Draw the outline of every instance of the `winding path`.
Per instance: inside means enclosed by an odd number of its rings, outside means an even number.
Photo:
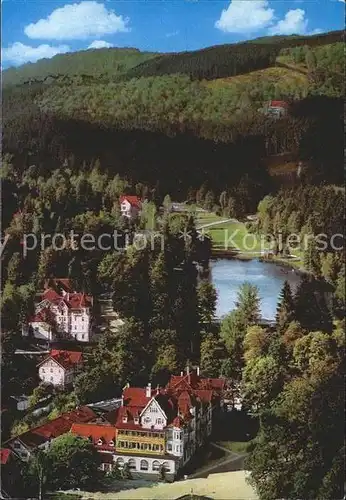
[[[195,473],[188,476],[188,479],[193,479],[207,477],[211,473],[215,473],[226,472],[243,469],[243,465],[244,459],[247,455],[247,453],[238,454],[233,452],[228,449],[217,444],[212,442],[211,446],[218,448],[224,451],[228,454],[225,458],[211,465],[201,469]]]
[[[223,220],[219,221],[216,221],[209,223],[201,225],[195,229],[199,230],[202,229],[216,225],[218,225],[231,222],[236,223],[240,222],[236,219],[232,218]]]

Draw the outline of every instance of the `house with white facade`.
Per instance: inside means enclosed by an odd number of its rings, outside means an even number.
[[[23,336],[32,336],[38,339],[45,340],[49,342],[60,339],[71,340],[75,340],[83,342],[90,342],[92,334],[92,316],[93,298],[85,294],[74,291],[71,282],[66,279],[53,279],[45,283],[45,289],[42,295],[41,300],[36,306],[34,316],[29,319],[28,324],[23,330]]]
[[[125,216],[131,219],[136,218],[140,214],[141,208],[141,201],[139,197],[131,195],[122,195],[120,198],[120,205],[121,215]]]
[[[173,377],[165,388],[152,389],[150,383],[146,388],[126,387],[123,392],[122,405],[106,415],[109,424],[96,426],[92,423],[72,426],[71,432],[89,439],[100,453],[102,464],[101,468],[106,471],[127,466],[133,473],[157,475],[162,469],[168,479],[174,479],[179,469],[188,463],[192,457],[211,435],[213,414],[221,399],[221,393],[225,383],[224,379],[207,379],[189,371],[179,377]]]
[[[77,375],[83,363],[82,352],[69,351],[65,350],[52,350],[49,356],[42,361],[38,365],[39,378],[45,383],[64,388],[72,384],[76,375]]]

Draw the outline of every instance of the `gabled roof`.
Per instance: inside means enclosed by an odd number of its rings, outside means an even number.
[[[123,195],[121,196],[120,197],[120,203],[123,203],[123,201],[127,201],[129,202],[131,206],[136,206],[134,207],[140,208],[141,202],[140,198],[138,196],[130,195]]]
[[[11,456],[12,452],[10,449],[6,448],[1,448],[0,452],[1,464],[1,465],[5,465],[9,460],[10,456]]]
[[[141,412],[141,417],[143,414],[147,409],[150,405],[155,404],[159,409],[163,417],[167,420],[167,416],[165,412],[161,406],[159,401],[157,397],[154,396],[149,400],[147,404]]]
[[[100,425],[89,423],[90,424],[85,424],[73,423],[71,429],[71,433],[75,434],[81,437],[89,439],[95,445],[97,445],[98,449],[108,450],[109,449],[114,450],[116,441],[116,427],[109,425]],[[100,438],[103,442],[103,445],[98,445]],[[113,442],[113,446],[109,446],[111,442]]]
[[[53,349],[48,357],[47,357],[36,366],[44,365],[48,360],[53,360],[65,369],[70,369],[81,363],[83,356],[82,352],[77,351],[57,350]]]

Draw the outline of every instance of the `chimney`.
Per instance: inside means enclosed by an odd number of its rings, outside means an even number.
[[[148,383],[148,384],[146,388],[146,397],[149,398],[151,397],[151,383]]]
[[[201,367],[197,366],[197,376],[201,375],[200,374],[200,368]]]
[[[190,372],[190,368],[188,363],[186,369],[186,370],[188,378],[188,383],[192,382],[191,381]]]

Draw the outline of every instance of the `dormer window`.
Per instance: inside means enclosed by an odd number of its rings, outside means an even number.
[[[139,424],[139,417],[134,417],[134,422],[135,424]]]
[[[112,439],[109,443],[110,448],[111,447],[114,447],[114,442]]]
[[[124,415],[122,419],[123,424],[124,423],[127,423],[128,419],[127,420],[127,415]]]
[[[102,438],[100,438],[97,443],[98,446],[100,446],[104,443],[103,442]]]

